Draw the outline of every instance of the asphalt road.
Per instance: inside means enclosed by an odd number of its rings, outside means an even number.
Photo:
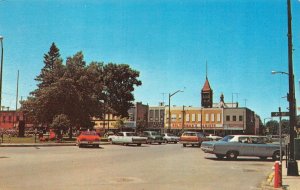
[[[92,190],[96,189],[107,190],[111,189],[114,190],[124,189],[129,190],[166,190],[170,189],[175,190],[237,190],[258,189],[261,183],[271,171],[273,161],[261,161],[255,158],[251,159],[247,158],[243,158],[236,161],[217,160],[213,155],[203,153],[200,148],[194,148],[190,147],[184,148],[178,144],[165,144],[161,145],[145,145],[140,147],[132,146],[104,145],[100,148],[56,147],[43,147],[37,148],[31,147],[15,148],[17,147],[5,148],[0,148],[0,190],[33,190],[37,189],[50,190],[66,190],[70,189],[75,190],[83,189]]]

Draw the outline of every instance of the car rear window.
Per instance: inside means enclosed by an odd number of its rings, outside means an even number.
[[[85,131],[87,132],[83,132],[80,134],[85,135],[97,135],[97,133],[93,131]]]
[[[227,136],[226,136],[219,141],[222,141],[229,142],[234,136],[229,135]]]

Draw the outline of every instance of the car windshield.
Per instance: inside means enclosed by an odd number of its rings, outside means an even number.
[[[158,133],[156,132],[151,132],[152,135],[158,135]]]
[[[220,139],[220,141],[229,142],[234,136],[229,135],[227,136],[223,137],[225,138]]]

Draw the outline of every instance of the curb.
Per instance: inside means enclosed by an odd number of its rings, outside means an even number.
[[[60,146],[76,146],[76,143],[55,143],[51,144],[53,143],[49,144],[50,143],[46,144],[37,143],[35,144],[0,144],[0,147],[45,147]]]
[[[6,143],[4,144],[0,144],[0,147],[46,147],[63,146],[77,146],[77,144],[75,143],[32,143],[26,144],[28,143],[24,144],[10,144]],[[107,145],[112,143],[107,142],[103,142],[99,145],[101,146],[102,145]]]

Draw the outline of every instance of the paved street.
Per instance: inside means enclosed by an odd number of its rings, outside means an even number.
[[[25,147],[21,148],[11,147],[10,148],[2,147],[0,154],[0,190],[33,189],[70,189],[74,190],[79,189],[110,189],[147,190],[153,189],[157,190],[174,189],[182,190],[189,189],[213,190],[226,189],[235,190],[256,189],[271,171],[273,161],[261,161],[258,159],[241,159],[237,161],[216,160],[213,155],[204,154],[199,148],[183,148],[178,144],[164,144],[162,145],[145,145],[141,147],[112,145],[104,145],[100,148],[57,147]]]

